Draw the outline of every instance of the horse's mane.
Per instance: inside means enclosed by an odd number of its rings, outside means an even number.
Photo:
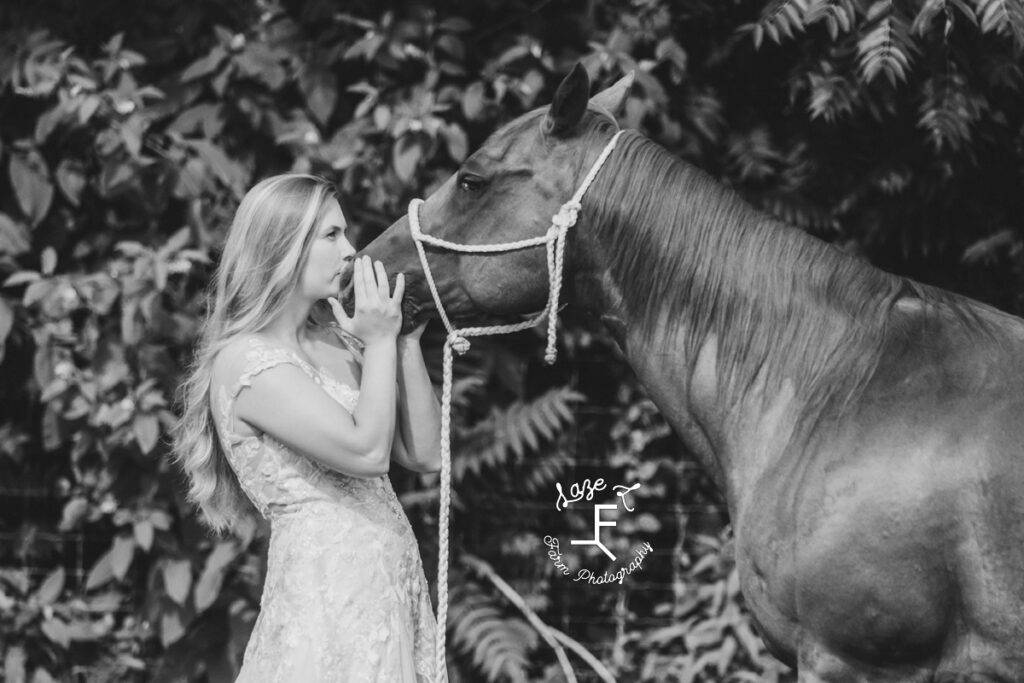
[[[950,313],[970,331],[987,334],[991,327],[967,299],[884,271],[754,209],[725,186],[634,131],[626,131],[584,200],[579,230],[595,230],[608,273],[619,288],[632,325],[637,324],[648,343],[656,343],[658,323],[685,321],[685,356],[691,364],[709,333],[717,335],[719,392],[733,406],[759,381],[765,401],[777,395],[786,377],[792,380],[802,407],[798,421],[811,428],[829,408],[840,410],[858,397],[878,367],[887,340],[894,331],[892,310],[896,300],[909,295]],[[591,110],[584,121],[583,143],[585,149],[600,149],[615,131],[615,123]],[[663,339],[666,352],[681,341],[670,337]]]

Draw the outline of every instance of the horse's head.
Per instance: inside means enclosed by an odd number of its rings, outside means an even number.
[[[427,198],[418,211],[422,233],[457,244],[484,245],[513,242],[545,236],[562,204],[569,200],[617,127],[612,116],[620,109],[632,81],[632,74],[590,99],[587,72],[578,64],[558,87],[552,104],[520,116],[490,136],[443,185]],[[548,271],[544,246],[494,253],[461,253],[424,243],[427,260],[446,312],[454,321],[478,323],[486,319],[541,310],[548,297]],[[405,332],[436,311],[406,214],[360,252],[384,263],[392,278],[400,271],[406,273]],[[567,286],[586,254],[573,247],[579,224],[568,231],[565,268]],[[346,282],[343,299],[346,309],[352,311],[351,288]]]

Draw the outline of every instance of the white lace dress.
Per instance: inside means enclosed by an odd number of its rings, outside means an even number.
[[[355,407],[359,391],[332,378],[325,368],[315,368],[289,349],[274,347],[259,339],[249,338],[243,372],[231,387],[214,387],[218,432],[242,488],[263,516],[271,521],[267,574],[259,614],[245,652],[237,683],[435,683],[434,643],[436,624],[415,535],[386,475],[372,478],[350,477],[326,468],[268,436],[235,435],[232,408],[237,395],[258,373],[284,362],[299,366],[350,413]]]

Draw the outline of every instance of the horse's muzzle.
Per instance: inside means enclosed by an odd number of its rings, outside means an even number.
[[[351,317],[354,313],[354,288],[352,282],[352,268],[350,267],[343,270],[341,274],[339,290],[337,297],[347,315]]]

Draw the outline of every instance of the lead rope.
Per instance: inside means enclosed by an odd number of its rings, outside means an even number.
[[[468,337],[490,334],[505,334],[530,328],[547,316],[548,326],[545,362],[552,365],[556,358],[556,323],[562,279],[566,233],[577,221],[582,198],[624,131],[619,130],[608,142],[571,199],[562,205],[552,218],[551,225],[545,235],[513,242],[487,245],[458,244],[422,233],[417,212],[423,200],[416,198],[410,202],[408,210],[410,229],[434,303],[448,334],[443,349],[443,378],[441,426],[441,460],[438,577],[438,609],[436,639],[436,682],[441,683],[447,681],[445,645],[448,602],[448,576],[451,449],[450,439],[453,350],[463,356],[470,348]],[[530,320],[512,324],[454,329],[446,314],[426,257],[423,242],[453,251],[476,253],[485,253],[517,250],[545,244],[549,277],[549,298],[544,310]]]

